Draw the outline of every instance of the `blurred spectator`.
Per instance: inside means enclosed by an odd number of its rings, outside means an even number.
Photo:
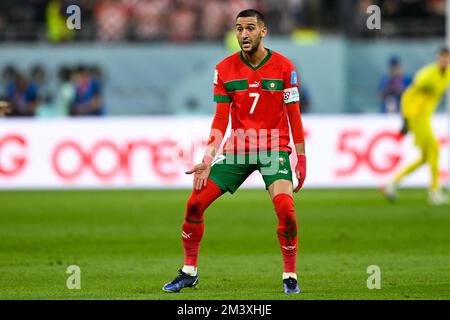
[[[37,87],[30,82],[23,74],[17,72],[14,82],[8,86],[7,91],[7,96],[12,105],[12,110],[9,116],[34,116],[38,105],[38,96]]]
[[[201,22],[201,31],[202,29],[204,39],[209,40],[218,40],[222,37],[227,26],[228,21],[228,17],[223,13],[227,10],[227,5],[223,1],[217,0],[211,0],[206,2],[202,9],[203,11]]]
[[[124,40],[127,35],[129,12],[130,14],[130,6],[121,0],[100,0],[95,11],[96,12],[97,26],[97,39],[104,41],[117,41]]]
[[[180,1],[174,8],[172,13],[169,18],[169,40],[175,42],[186,42],[194,40],[195,33],[197,20],[195,14],[188,5]]]
[[[74,30],[68,29],[66,23],[67,16],[66,15],[66,6],[63,0],[51,0],[48,4],[46,11],[47,29],[47,35],[48,39],[54,42],[67,41],[72,40],[75,34]]]
[[[30,73],[30,78],[31,84],[35,87],[38,94],[39,101],[47,103],[50,102],[51,98],[51,94],[49,88],[48,89],[47,73],[45,69],[42,65],[38,64],[32,67]]]
[[[301,112],[303,113],[307,113],[311,112],[311,98],[310,93],[307,87],[303,84],[302,83],[299,89],[300,93],[300,104]]]
[[[345,14],[345,18],[344,18],[347,34],[351,36],[360,37],[373,37],[380,34],[381,30],[376,29],[372,30],[368,29],[367,24],[367,19],[369,18],[369,14],[367,12],[367,8],[372,5],[377,4],[376,1],[370,0],[359,0],[354,8],[349,8]]]
[[[224,45],[230,55],[240,50],[239,42],[238,41],[236,37],[236,32],[234,27],[233,29],[231,29],[225,34],[224,41]]]
[[[7,31],[7,7],[4,3],[0,2],[0,42],[2,39],[3,41],[5,37],[4,36]]]
[[[1,80],[1,82],[2,86],[0,94],[6,96],[13,86],[18,73],[17,69],[12,65],[6,65],[2,71]]]
[[[43,66],[39,64],[35,64],[37,65],[32,66],[30,73],[31,82],[37,86],[41,86],[45,83],[46,77],[46,72]]]
[[[64,66],[59,69],[58,76],[60,83],[54,106],[54,115],[60,117],[69,115],[72,104],[75,102],[76,90],[74,79],[73,71],[70,67]]]
[[[87,68],[90,75],[92,83],[92,85],[99,96],[100,100],[102,96],[100,96],[103,91],[104,76],[103,71],[98,65],[93,65]],[[103,102],[101,102],[101,113],[103,116],[104,112],[104,109]]]
[[[0,96],[4,96],[10,103],[13,109],[9,116],[32,116],[47,117],[75,115],[103,115],[104,109],[101,98],[102,86],[104,78],[102,69],[96,65],[89,66],[81,65],[76,68],[64,65],[58,70],[57,75],[59,82],[56,89],[50,85],[51,82],[47,75],[47,71],[43,65],[36,64],[30,68],[29,77],[24,73],[19,72],[13,65],[9,65],[5,66],[1,73],[1,84]]]
[[[395,18],[399,18],[401,15],[401,2],[399,1],[382,1],[381,8],[382,13],[383,11],[383,18],[386,19]]]
[[[229,27],[235,27],[235,22],[234,20],[239,12],[249,8],[254,8],[265,14],[265,11],[262,5],[258,2],[254,0],[228,0],[230,1],[226,1],[225,0],[226,4],[227,11],[224,12],[227,16]]]
[[[132,9],[133,22],[135,26],[135,36],[137,40],[160,40],[165,38],[167,31],[166,23],[170,5],[170,0],[142,0],[134,2]]]
[[[84,40],[121,41],[135,40],[156,41],[165,40],[182,42],[200,39],[211,40],[221,39],[229,28],[233,27],[233,20],[237,13],[248,8],[254,8],[264,13],[272,34],[289,34],[298,28],[315,29],[321,32],[342,33],[356,37],[390,36],[395,37],[409,36],[416,37],[445,36],[445,0],[348,0],[342,1],[326,0],[148,0],[3,0],[0,3],[0,40],[16,40],[37,41],[45,38],[44,17],[47,25],[47,39],[54,41]],[[380,6],[383,16],[383,30],[369,32],[366,26],[367,14],[367,7],[373,4]],[[66,28],[66,7],[71,4],[76,4],[82,8],[82,29],[74,31]]]
[[[427,11],[432,15],[441,16],[445,16],[446,12],[446,1],[444,0],[428,0],[426,4],[427,6]]]
[[[281,13],[280,30],[283,33],[288,33],[297,28],[298,27],[307,27],[311,24],[306,22],[310,15],[311,17],[314,15],[314,11],[309,12],[305,13],[306,9],[304,0],[288,0],[284,2],[284,7]]]
[[[410,76],[404,74],[399,57],[394,56],[389,59],[389,74],[383,76],[380,82],[379,89],[379,94],[381,102],[381,113],[398,113],[400,110],[400,104],[401,96],[406,87],[411,83],[412,79]]]
[[[97,65],[93,65],[88,68],[94,82],[96,82],[96,85],[100,87],[101,87],[102,84],[104,80],[104,77],[102,69],[98,66]]]
[[[74,116],[81,116],[85,115],[98,116],[104,113],[101,96],[101,86],[99,81],[92,76],[87,67],[83,66],[79,66],[76,70],[75,75],[76,91],[75,98],[74,102],[71,107],[70,114]]]

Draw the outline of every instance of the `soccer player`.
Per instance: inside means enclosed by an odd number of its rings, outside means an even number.
[[[214,78],[214,100],[217,104],[208,144],[202,163],[196,165],[188,174],[194,173],[193,191],[187,203],[185,221],[182,227],[182,239],[185,255],[184,266],[175,279],[163,287],[163,291],[178,292],[183,288],[195,286],[198,282],[197,261],[200,243],[204,230],[204,212],[210,204],[226,192],[234,193],[250,174],[256,170],[260,171],[273,204],[278,220],[277,233],[283,257],[284,267],[282,278],[284,293],[299,293],[296,270],[296,259],[298,246],[297,233],[298,228],[292,192],[298,192],[304,183],[306,170],[305,143],[300,111],[297,74],[293,65],[289,60],[280,54],[264,47],[262,39],[268,34],[263,15],[256,10],[248,9],[239,13],[236,19],[235,31],[241,50],[225,59],[216,66]],[[299,182],[294,190],[289,156],[291,149],[288,145],[290,141],[289,124],[292,134],[297,156],[295,172]],[[231,113],[231,136],[227,141],[224,152],[213,162],[227,128]]]
[[[413,82],[405,91],[401,99],[401,109],[405,123],[403,132],[409,131],[414,135],[415,145],[420,149],[420,155],[418,159],[399,172],[387,186],[383,188],[384,195],[391,201],[395,201],[397,188],[402,180],[424,164],[428,164],[431,174],[431,184],[429,190],[428,200],[431,205],[440,205],[448,203],[448,198],[442,191],[439,185],[439,172],[438,168],[439,150],[439,143],[432,130],[431,121],[432,116],[450,83],[450,51],[446,48],[441,48],[438,53],[436,62],[425,66],[418,71],[414,78]]]

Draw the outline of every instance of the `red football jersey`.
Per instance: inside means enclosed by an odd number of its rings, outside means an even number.
[[[231,102],[231,123],[232,135],[228,140],[224,150],[229,153],[251,153],[259,151],[266,151],[277,150],[291,152],[289,145],[290,136],[286,104],[299,102],[298,79],[294,66],[287,58],[278,53],[268,49],[268,54],[258,66],[254,67],[248,62],[240,51],[228,57],[219,63],[216,67],[214,78],[214,102]]]

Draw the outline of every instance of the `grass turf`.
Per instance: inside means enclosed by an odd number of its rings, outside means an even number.
[[[300,247],[298,265],[302,294],[290,296],[283,295],[281,283],[282,259],[275,232],[277,220],[268,196],[263,190],[239,190],[234,196],[226,194],[209,208],[206,214],[205,234],[199,261],[200,283],[198,289],[186,289],[178,294],[162,293],[161,286],[175,276],[183,261],[180,231],[189,190],[76,191],[30,191],[0,192],[0,299],[450,299],[450,207],[429,207],[426,203],[426,192],[422,190],[401,190],[399,202],[395,205],[388,204],[376,190],[305,190],[295,197],[300,227]],[[73,264],[81,267],[81,290],[69,290],[66,286],[66,267]],[[368,265],[378,265],[381,269],[381,290],[369,290],[366,285]]]

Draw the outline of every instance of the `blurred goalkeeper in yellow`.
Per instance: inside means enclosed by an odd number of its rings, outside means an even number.
[[[438,51],[436,62],[427,65],[423,67],[416,73],[413,83],[406,89],[401,98],[401,111],[405,122],[402,131],[405,134],[407,130],[413,134],[416,146],[420,149],[420,157],[415,161],[399,172],[394,178],[383,190],[384,195],[391,201],[396,200],[396,191],[398,186],[404,178],[426,163],[429,167],[431,172],[431,185],[429,191],[428,202],[433,205],[441,205],[449,202],[448,198],[441,190],[439,184],[439,170],[438,166],[439,154],[439,143],[433,132],[432,127],[431,119],[434,112],[438,106],[450,83],[450,52],[447,48],[443,48]]]

